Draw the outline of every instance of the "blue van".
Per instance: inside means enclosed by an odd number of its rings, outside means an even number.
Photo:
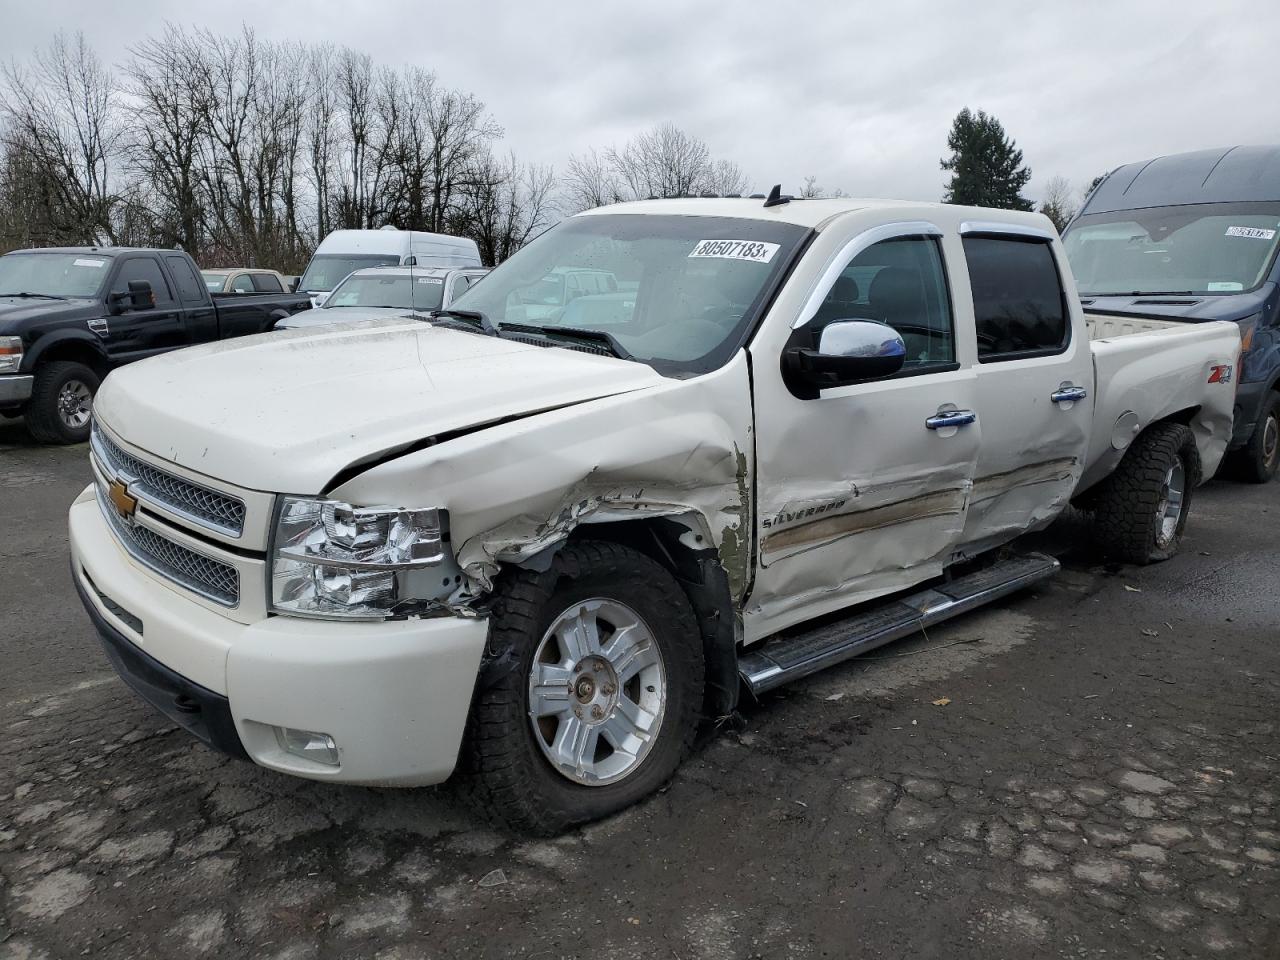
[[[1240,323],[1243,346],[1238,382],[1231,458],[1243,476],[1258,483],[1270,480],[1280,466],[1280,270],[1276,254],[1280,239],[1280,146],[1238,146],[1161,157],[1118,167],[1096,186],[1062,236],[1083,304],[1088,312],[1191,322],[1228,319]]]

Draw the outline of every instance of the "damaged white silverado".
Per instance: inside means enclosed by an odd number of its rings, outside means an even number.
[[[457,768],[482,810],[514,830],[550,832],[618,810],[662,785],[688,750],[701,719],[731,714],[742,690],[756,694],[1033,582],[1057,569],[1052,558],[993,550],[1077,503],[1092,512],[1102,545],[1121,559],[1148,563],[1175,551],[1195,486],[1216,469],[1230,435],[1239,334],[1234,323],[1174,324],[1084,316],[1057,234],[1040,215],[926,204],[850,200],[790,201],[771,198],[656,200],[594,210],[567,220],[523,249],[431,322],[382,321],[242,339],[180,351],[112,372],[96,398],[92,484],[69,510],[74,582],[116,668],[137,692],[204,742],[283,773],[336,782],[408,786],[442,782]]]

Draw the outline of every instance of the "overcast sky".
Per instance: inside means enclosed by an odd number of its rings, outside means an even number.
[[[569,153],[622,142],[635,133],[667,119],[706,140],[715,156],[737,160],[759,189],[780,181],[791,190],[808,174],[855,195],[938,200],[946,176],[938,168],[951,118],[965,105],[995,114],[1023,150],[1034,177],[1026,193],[1034,199],[1050,176],[1065,175],[1076,188],[1120,163],[1203,147],[1280,141],[1280,108],[1271,71],[1280,34],[1280,5],[1272,0],[1165,0],[1161,2],[947,2],[830,0],[823,3],[683,3],[655,0],[628,5],[590,0],[488,2],[223,0],[197,5],[170,1],[11,3],[6,3],[0,57],[21,59],[61,29],[82,29],[106,60],[119,60],[131,40],[158,31],[164,19],[231,32],[247,21],[265,38],[346,44],[394,66],[409,63],[434,69],[445,84],[475,92],[506,131],[505,144],[521,157],[562,168]]]

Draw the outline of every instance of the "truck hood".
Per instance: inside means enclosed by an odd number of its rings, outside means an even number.
[[[1235,293],[1126,296],[1104,295],[1082,296],[1081,302],[1086,312],[1126,314],[1179,321],[1194,322],[1217,320],[1242,320],[1260,311],[1274,292],[1275,284],[1268,281],[1253,291]]]
[[[102,309],[93,299],[77,298],[62,300],[39,298],[23,298],[5,297],[0,299],[0,335],[14,335],[23,333],[33,321],[74,320],[83,317],[102,315]]]
[[[320,493],[338,472],[439,434],[649,387],[662,382],[662,377],[644,364],[430,326],[418,321],[389,320],[263,334],[178,351],[118,369],[106,379],[95,400],[95,413],[119,436],[153,455],[216,478],[251,489],[298,494]]]

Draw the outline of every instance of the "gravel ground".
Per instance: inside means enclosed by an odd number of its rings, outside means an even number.
[[[743,728],[710,733],[667,790],[635,810],[553,841],[521,841],[478,823],[450,788],[386,792],[296,781],[224,758],[195,743],[132,696],[108,669],[66,574],[65,508],[88,478],[85,448],[33,448],[14,425],[0,425],[0,495],[9,523],[0,551],[0,957],[649,957],[1096,957],[1280,957],[1280,590],[1277,585],[1280,490],[1216,482],[1199,492],[1182,554],[1157,568],[1106,570],[1071,549],[1079,531],[1064,523],[1049,538],[1068,553],[1064,573],[1031,593],[829,671],[746,709]]]

